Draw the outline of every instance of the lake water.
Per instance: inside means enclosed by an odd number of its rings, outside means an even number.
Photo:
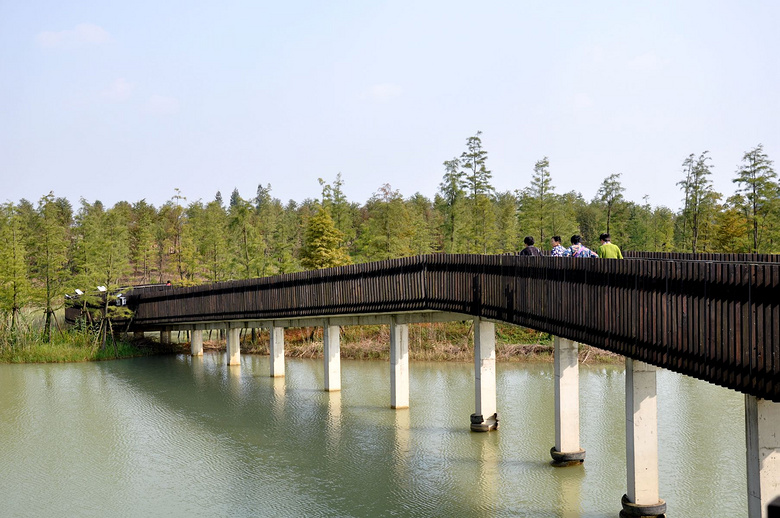
[[[588,454],[582,467],[551,468],[549,450],[554,443],[552,364],[497,364],[499,431],[488,433],[470,433],[469,416],[474,410],[474,377],[472,364],[410,363],[410,410],[390,410],[389,363],[342,360],[342,392],[324,393],[322,361],[286,359],[286,378],[270,379],[268,357],[243,355],[240,366],[228,367],[223,354],[208,354],[201,359],[182,355],[84,364],[0,365],[0,517],[62,517],[427,516],[617,517],[626,488],[625,457],[624,372],[621,366],[580,366],[581,441]],[[666,371],[658,372],[660,494],[668,503],[668,517],[746,516],[744,400],[741,394]]]

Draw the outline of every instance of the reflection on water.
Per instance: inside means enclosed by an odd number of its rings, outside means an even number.
[[[224,355],[207,353],[203,357],[179,356],[72,365],[0,365],[0,498],[3,516],[460,516],[615,517],[625,488],[624,375],[621,367],[582,367],[581,372],[581,439],[588,456],[583,466],[551,468],[549,450],[554,442],[552,365],[498,364],[497,376],[500,431],[485,434],[469,433],[469,416],[474,410],[474,378],[471,364],[414,363],[410,364],[410,409],[391,410],[388,363],[342,361],[342,392],[324,392],[322,362],[287,359],[285,378],[269,378],[268,357],[242,355],[240,366],[227,367]],[[662,370],[659,375],[660,494],[668,503],[670,517],[746,515],[743,408],[739,394]],[[717,458],[694,454],[702,444],[719,444]]]

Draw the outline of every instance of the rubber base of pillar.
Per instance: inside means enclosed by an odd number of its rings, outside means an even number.
[[[780,518],[780,496],[776,497],[768,506],[767,511],[767,518]]]
[[[487,432],[498,429],[498,420],[497,413],[495,413],[486,419],[480,414],[471,414],[471,424],[470,429],[474,432]]]
[[[585,450],[583,449],[573,452],[560,452],[556,450],[554,446],[549,450],[552,458],[551,465],[555,467],[565,467],[583,464],[585,458]]]
[[[621,518],[636,517],[664,517],[667,509],[666,502],[660,499],[658,503],[650,505],[640,505],[629,502],[627,495],[624,494],[621,500],[622,508],[620,515]]]

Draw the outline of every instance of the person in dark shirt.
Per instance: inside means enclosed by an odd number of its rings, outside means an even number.
[[[527,246],[519,252],[519,255],[540,256],[541,254],[539,249],[534,246],[535,241],[532,236],[526,236],[524,239],[524,244]]]

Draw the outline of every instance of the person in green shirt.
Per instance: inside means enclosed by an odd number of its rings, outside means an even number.
[[[623,259],[623,256],[619,247],[611,243],[610,238],[611,240],[610,234],[606,233],[600,234],[600,240],[601,244],[597,250],[599,257],[604,258]]]

